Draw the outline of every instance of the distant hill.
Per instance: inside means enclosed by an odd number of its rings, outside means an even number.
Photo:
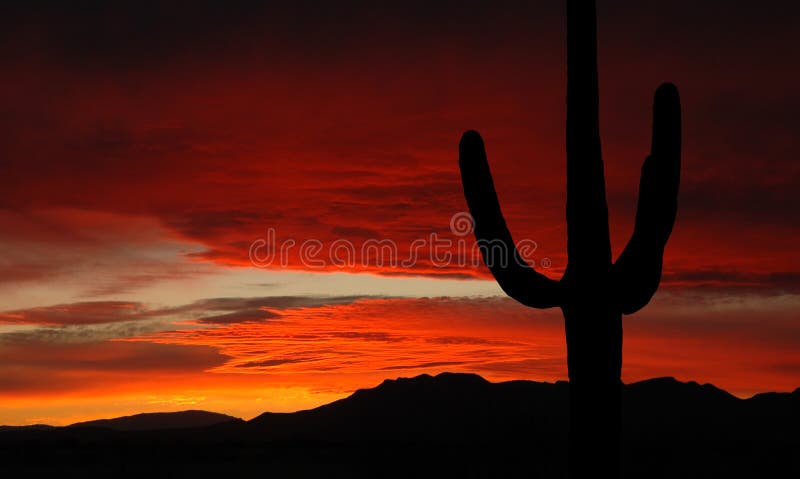
[[[31,424],[33,425],[17,426],[0,425],[0,432],[7,431],[33,430],[45,430],[54,429],[55,427],[50,425],[40,424]]]
[[[265,413],[249,421],[202,411],[140,415],[82,423],[60,428],[34,427],[0,428],[0,464],[21,474],[50,475],[69,473],[89,477],[189,474],[200,477],[255,475],[277,477],[498,477],[565,477],[569,390],[567,382],[545,383],[522,381],[491,383],[476,375],[448,373],[387,380],[375,388],[358,390],[347,398],[310,410],[291,413]],[[791,393],[765,393],[743,400],[711,385],[657,378],[624,386],[624,420],[623,464],[626,478],[800,477],[800,388]]]
[[[241,419],[222,414],[198,410],[188,410],[179,412],[145,413],[109,419],[103,419],[76,423],[66,427],[75,428],[102,428],[120,431],[138,431],[155,430],[201,428],[223,423],[241,421]]]
[[[568,382],[559,382],[554,384],[525,381],[490,383],[478,375],[444,373],[434,377],[427,375],[385,381],[375,388],[359,390],[349,397],[311,410],[292,413],[265,413],[249,421],[248,426],[257,430],[261,435],[279,440],[298,439],[332,441],[383,441],[428,442],[471,441],[536,433],[544,433],[566,437],[568,389]]]

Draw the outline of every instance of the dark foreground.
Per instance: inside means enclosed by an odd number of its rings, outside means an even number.
[[[494,384],[472,375],[445,374],[392,381],[313,410],[289,414],[265,414],[247,422],[221,415],[200,412],[149,415],[56,428],[44,427],[0,428],[0,468],[6,477],[407,477],[511,478],[566,477],[567,383],[550,384],[521,381]],[[738,399],[717,388],[663,378],[625,386],[623,467],[626,478],[716,477],[800,477],[800,392],[762,395],[746,400]]]

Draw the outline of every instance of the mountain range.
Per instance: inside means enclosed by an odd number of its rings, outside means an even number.
[[[44,426],[0,427],[0,461],[5,469],[27,475],[133,476],[187,474],[202,477],[252,474],[286,477],[565,477],[569,390],[567,382],[546,383],[519,381],[493,383],[473,374],[445,373],[387,380],[375,388],[359,390],[348,397],[314,409],[290,413],[265,413],[248,421],[203,410],[145,414],[78,423],[64,427]],[[800,388],[790,393],[765,393],[743,400],[711,385],[657,378],[623,386],[624,416],[623,464],[626,477],[800,477]]]

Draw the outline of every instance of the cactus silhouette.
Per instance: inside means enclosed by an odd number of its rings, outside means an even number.
[[[647,304],[657,289],[661,276],[663,252],[675,220],[680,171],[681,119],[678,91],[673,84],[663,84],[655,91],[651,151],[642,168],[634,232],[617,261],[612,263],[604,173],[599,132],[595,2],[588,0],[567,0],[567,117],[566,121],[567,189],[566,211],[568,263],[563,277],[557,281],[538,273],[521,259],[502,215],[480,135],[474,131],[465,131],[459,146],[459,161],[465,197],[474,220],[475,235],[480,244],[493,246],[481,248],[483,259],[504,292],[524,305],[536,308],[561,307],[565,319],[570,387],[569,477],[619,477],[621,404],[622,315],[632,314]],[[506,248],[495,248],[499,241]]]

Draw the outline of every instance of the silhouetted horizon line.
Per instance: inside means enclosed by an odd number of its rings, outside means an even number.
[[[400,376],[392,378],[385,378],[377,385],[370,387],[359,388],[336,400],[321,404],[316,407],[289,411],[264,411],[249,418],[240,417],[229,413],[196,408],[142,412],[110,417],[106,416],[87,419],[64,425],[53,425],[45,423],[10,424],[0,424],[0,430],[11,428],[57,428],[95,427],[92,423],[96,423],[146,417],[192,413],[200,413],[225,417],[232,421],[250,422],[262,416],[272,414],[292,414],[315,410],[350,398],[362,391],[373,391],[390,384],[426,380],[440,380],[450,378],[479,380],[487,384],[525,383],[555,386],[559,385],[568,386],[569,380],[543,381],[527,379],[513,379],[498,381],[494,381],[484,378],[481,374],[470,372],[445,371],[437,373],[423,373],[413,376]],[[744,397],[730,392],[709,382],[701,382],[693,380],[682,380],[672,376],[657,376],[622,384],[626,387],[643,384],[652,384],[657,382],[691,386],[701,388],[709,388],[725,394],[738,401],[747,401],[762,395],[784,394],[791,395],[800,392],[800,386],[788,391],[763,391]]]

